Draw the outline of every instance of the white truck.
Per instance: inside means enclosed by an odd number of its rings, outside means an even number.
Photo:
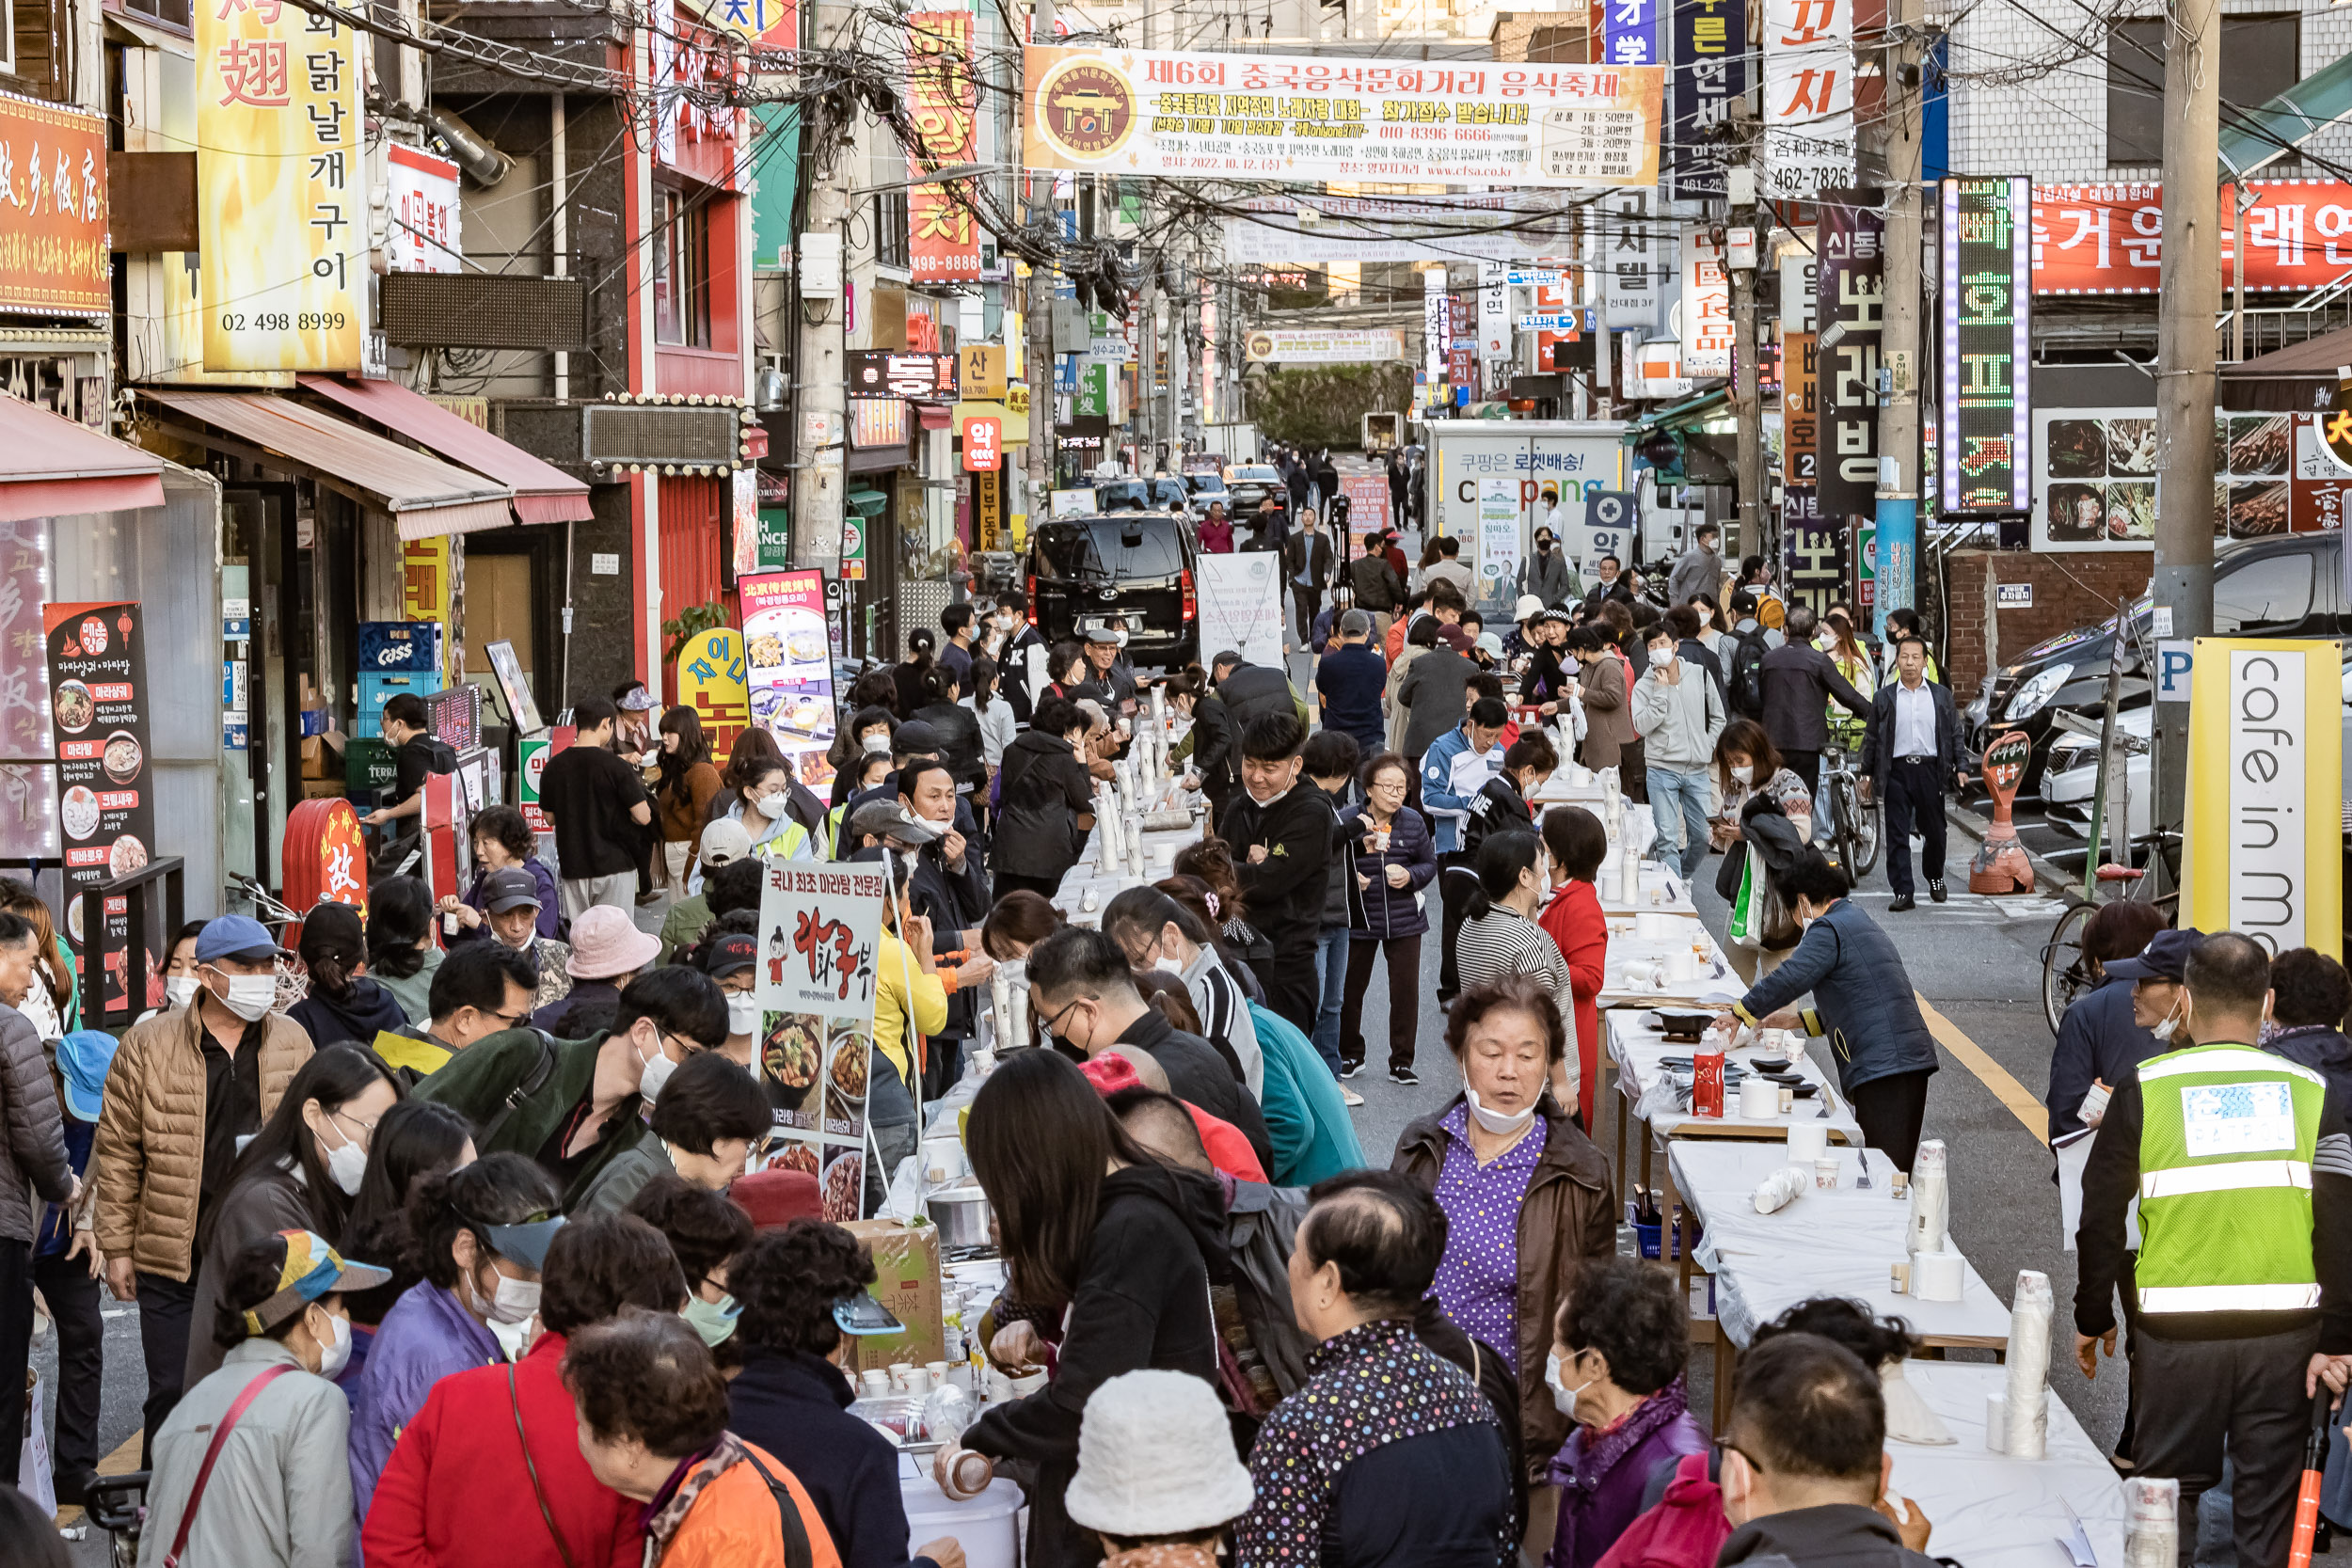
[[[1402,443],[1403,416],[1397,412],[1366,412],[1361,417],[1361,449],[1368,455],[1381,454],[1397,449]]]
[[[1260,436],[1253,423],[1243,421],[1201,425],[1200,437],[1203,451],[1218,454],[1225,466],[1251,464],[1259,460],[1262,451]]]
[[[1508,606],[1516,595],[1518,567],[1532,550],[1534,530],[1557,496],[1562,513],[1562,546],[1583,570],[1600,551],[1587,536],[1584,500],[1591,494],[1629,490],[1630,454],[1623,443],[1627,426],[1620,421],[1440,420],[1422,425],[1427,444],[1425,515],[1437,533],[1461,539],[1461,561],[1471,568],[1482,603]],[[1613,536],[1600,546],[1629,560],[1630,540]]]

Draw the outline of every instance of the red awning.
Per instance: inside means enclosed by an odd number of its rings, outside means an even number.
[[[389,381],[351,381],[322,374],[302,374],[297,385],[407,438],[453,463],[474,470],[512,488],[515,517],[525,525],[590,520],[594,516],[588,485],[423,396]]]
[[[129,510],[165,505],[161,458],[14,396],[0,395],[0,449],[10,455],[0,459],[0,521]]]
[[[947,405],[923,403],[914,404],[921,428],[925,430],[941,430],[948,428],[952,421],[952,411]]]

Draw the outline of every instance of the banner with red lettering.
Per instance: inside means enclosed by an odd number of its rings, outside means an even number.
[[[921,150],[909,152],[909,177],[919,181],[932,169],[972,162],[976,155],[977,76],[972,55],[972,15],[967,12],[924,11],[908,16],[911,113]],[[954,181],[914,184],[908,192],[911,274],[915,282],[967,281],[980,278],[981,250],[976,219]]]
[[[2087,294],[2153,293],[2159,288],[2163,227],[2161,186],[2154,183],[2038,184],[2034,189],[2032,276],[2034,293]],[[2252,182],[2256,200],[2245,217],[2248,243],[2244,281],[2249,290],[2305,292],[2335,281],[2352,270],[2352,182]],[[2234,281],[2235,188],[2225,184],[2219,194],[2221,279],[2226,288]]]

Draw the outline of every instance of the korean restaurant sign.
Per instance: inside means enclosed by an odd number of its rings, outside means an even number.
[[[461,238],[459,169],[453,163],[397,142],[385,145],[389,207],[385,249],[387,265],[391,271],[457,273],[464,271]]]
[[[1557,187],[1653,185],[1658,172],[1662,68],[1646,66],[1406,62],[1033,46],[1025,49],[1025,164],[1027,167],[1181,177],[1445,182]]]
[[[1761,186],[1772,198],[1810,200],[1825,190],[1851,185],[1855,174],[1856,135],[1853,109],[1853,0],[1766,0],[1764,10],[1764,155]]]
[[[204,314],[204,368],[209,371],[358,371],[361,365],[369,216],[357,34],[334,17],[305,11],[283,0],[199,0],[195,11],[201,302]]]
[[[2153,293],[2159,285],[2163,226],[2161,185],[2154,183],[2038,184],[2033,188],[2032,277],[2036,293]],[[2249,290],[2306,291],[2331,283],[2352,269],[2352,183],[2338,182],[2250,182],[2256,197],[2244,220],[2247,238],[2245,281]],[[2234,281],[2235,187],[2225,183],[2219,192],[2221,279],[2226,289]]]
[[[106,133],[103,117],[73,108],[0,93],[0,309],[53,314],[107,315],[111,308]]]
[[[974,16],[968,11],[919,11],[907,16],[910,108],[918,147],[908,151],[909,178],[919,181],[932,169],[972,162],[976,155],[977,84],[972,51]],[[911,272],[914,282],[972,281],[980,278],[980,240],[965,181],[913,184],[908,191]]]

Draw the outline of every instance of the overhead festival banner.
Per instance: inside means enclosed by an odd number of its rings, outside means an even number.
[[[1657,181],[1663,71],[1660,67],[1361,61],[1346,59],[1032,46],[1025,49],[1025,166],[1033,169],[1103,171],[1127,176],[1498,183],[1547,187],[1651,185]]]
[[[1851,185],[1855,175],[1853,0],[1764,0],[1764,154],[1760,186],[1766,196],[1786,199],[1811,199],[1823,190]]]
[[[2159,287],[2163,222],[2160,184],[2037,184],[2032,191],[2032,288],[2036,293],[2153,293]],[[2334,282],[2352,267],[2352,184],[2341,182],[2252,182],[2256,200],[2245,217],[2248,243],[2244,281],[2249,290],[2304,292]],[[2235,187],[2224,184],[2218,198],[2221,230],[2219,271],[2225,289],[2234,281]]]
[[[973,162],[977,147],[977,80],[971,55],[973,15],[963,11],[923,11],[908,15],[910,109],[919,149],[908,151],[909,178],[919,181],[932,169]],[[916,283],[977,280],[980,277],[980,240],[973,212],[958,198],[954,182],[912,184],[908,191],[911,275]]]
[[[1289,329],[1262,329],[1249,332],[1245,341],[1245,356],[1248,362],[1304,363],[1322,364],[1382,362],[1405,359],[1402,333],[1391,329],[1348,330],[1322,332]]]

